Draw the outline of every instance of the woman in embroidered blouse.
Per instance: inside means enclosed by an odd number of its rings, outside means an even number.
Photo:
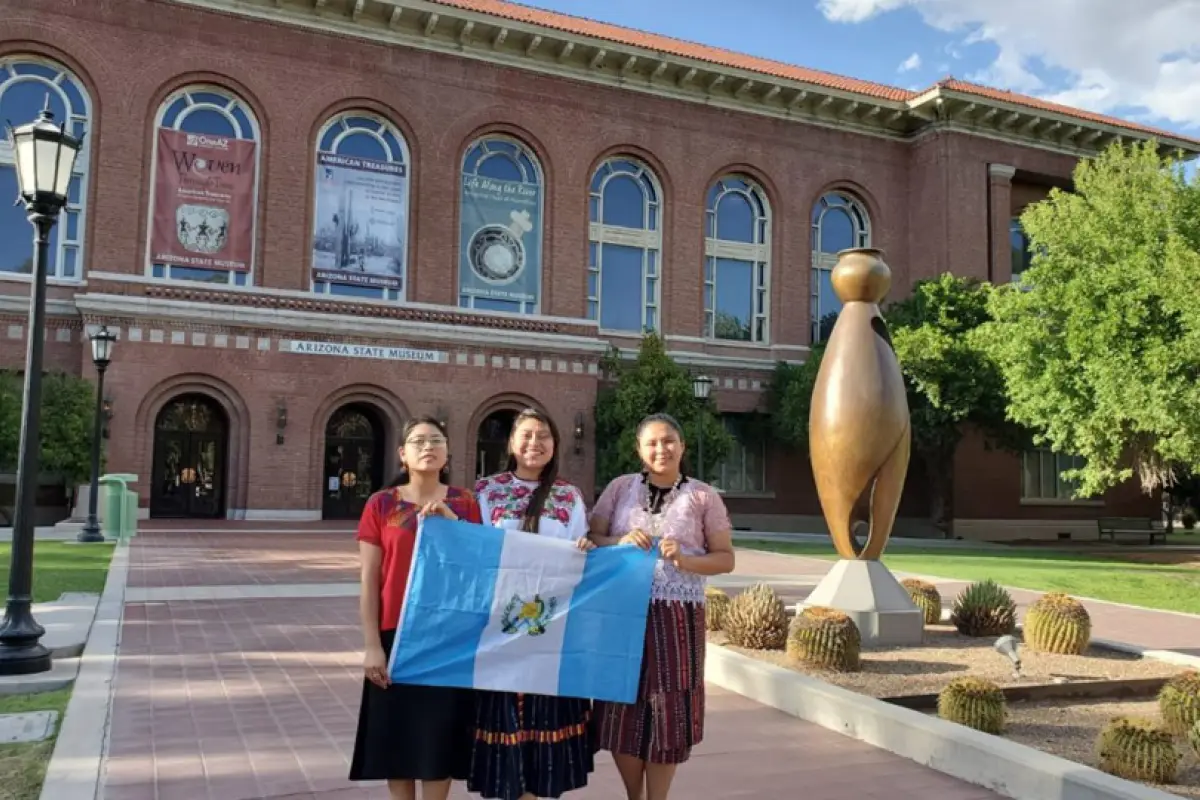
[[[509,800],[560,797],[563,793],[585,786],[594,764],[594,751],[588,731],[592,704],[586,699],[481,691],[476,693],[476,729],[467,786],[482,797]],[[573,541],[584,551],[595,547],[588,537],[588,520],[581,492],[574,486],[558,478],[559,433],[551,418],[536,410],[527,408],[516,417],[509,443],[509,457],[505,472],[480,480],[475,489],[485,524]]]
[[[364,684],[355,747],[350,770],[350,780],[386,780],[392,800],[416,800],[416,782],[421,781],[423,800],[446,800],[453,779],[465,780],[473,693],[463,689],[390,683],[386,664],[393,643],[414,550],[419,518],[432,514],[481,523],[479,507],[471,492],[447,485],[447,434],[437,420],[425,417],[410,420],[403,428],[399,457],[402,473],[393,487],[376,493],[368,501],[358,528],[361,569],[360,613],[364,636]]]
[[[678,764],[688,761],[692,747],[702,741],[704,724],[705,576],[729,573],[734,567],[731,525],[723,500],[711,486],[683,475],[682,460],[685,448],[680,425],[667,414],[653,414],[642,421],[637,430],[637,448],[644,472],[619,476],[609,484],[592,510],[591,539],[602,546],[626,543],[659,551],[646,630],[641,680],[635,704],[596,702],[597,746],[612,752],[629,800],[666,800]]]

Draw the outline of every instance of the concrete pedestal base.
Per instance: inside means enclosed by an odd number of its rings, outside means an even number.
[[[907,591],[880,561],[843,560],[837,562],[806,599],[797,605],[797,611],[813,606],[830,607],[846,613],[858,625],[863,647],[878,647],[920,645],[923,641],[924,621],[923,615],[910,598]]]

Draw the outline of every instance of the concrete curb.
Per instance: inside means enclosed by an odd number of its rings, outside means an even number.
[[[129,540],[121,540],[115,548],[103,593],[100,599],[87,643],[80,659],[80,667],[42,787],[41,800],[97,800],[102,779],[101,772],[111,724],[112,694],[115,678],[126,587],[129,570]]]
[[[935,770],[1018,800],[1178,800],[1177,796],[1154,789],[1010,741],[872,698],[760,661],[713,644],[707,644],[705,678],[716,685],[783,712],[911,760]]]

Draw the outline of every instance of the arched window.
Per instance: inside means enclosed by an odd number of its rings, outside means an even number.
[[[529,147],[508,136],[490,135],[474,142],[466,149],[461,170],[459,283],[460,305],[469,308],[520,313],[539,313],[542,275],[543,209],[544,181],[540,163]]]
[[[762,343],[768,340],[768,305],[770,246],[770,212],[764,191],[747,177],[732,175],[718,180],[710,189],[706,205],[705,284],[704,292],[706,337],[717,339]]]
[[[400,131],[388,120],[366,111],[350,111],[331,118],[322,128],[317,143],[312,252],[312,286],[317,293],[395,300],[404,298],[407,286],[406,272],[409,228],[409,157],[407,145]]]
[[[251,283],[256,251],[260,149],[260,126],[250,107],[240,97],[220,87],[195,84],[171,93],[159,108],[155,118],[147,270],[155,277],[245,286]]]
[[[825,195],[815,204],[812,215],[812,235],[813,239],[811,297],[812,342],[819,342],[827,338],[842,304],[832,288],[831,273],[837,261],[837,252],[851,248],[869,247],[871,239],[870,222],[864,206],[856,199],[844,193],[834,192]]]
[[[1011,276],[1012,282],[1019,282],[1023,273],[1031,266],[1033,251],[1029,237],[1025,233],[1019,217],[1013,217],[1010,221]]]
[[[65,123],[67,131],[77,136],[85,135],[83,147],[77,158],[68,190],[68,203],[51,232],[47,277],[69,280],[81,280],[84,271],[83,252],[86,205],[89,171],[91,101],[81,82],[69,71],[59,64],[31,55],[0,57],[0,122],[10,122],[15,127],[34,121],[48,102],[56,124]],[[33,259],[33,229],[27,219],[24,206],[12,203],[19,193],[14,154],[7,136],[0,137],[0,273],[31,274]]]
[[[598,320],[601,330],[637,333],[659,329],[662,192],[656,177],[643,163],[624,157],[607,160],[594,174],[590,188],[589,217],[589,265],[587,295],[587,314],[589,319]]]

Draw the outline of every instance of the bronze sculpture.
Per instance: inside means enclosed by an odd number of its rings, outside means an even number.
[[[841,251],[832,274],[832,285],[843,306],[830,335],[814,387],[809,422],[811,464],[821,504],[836,551],[844,559],[879,560],[894,525],[909,462],[911,435],[909,412],[903,379],[879,306],[890,288],[891,274],[878,249],[860,248]],[[853,533],[855,509],[864,505],[868,507],[868,536],[861,546]]]

